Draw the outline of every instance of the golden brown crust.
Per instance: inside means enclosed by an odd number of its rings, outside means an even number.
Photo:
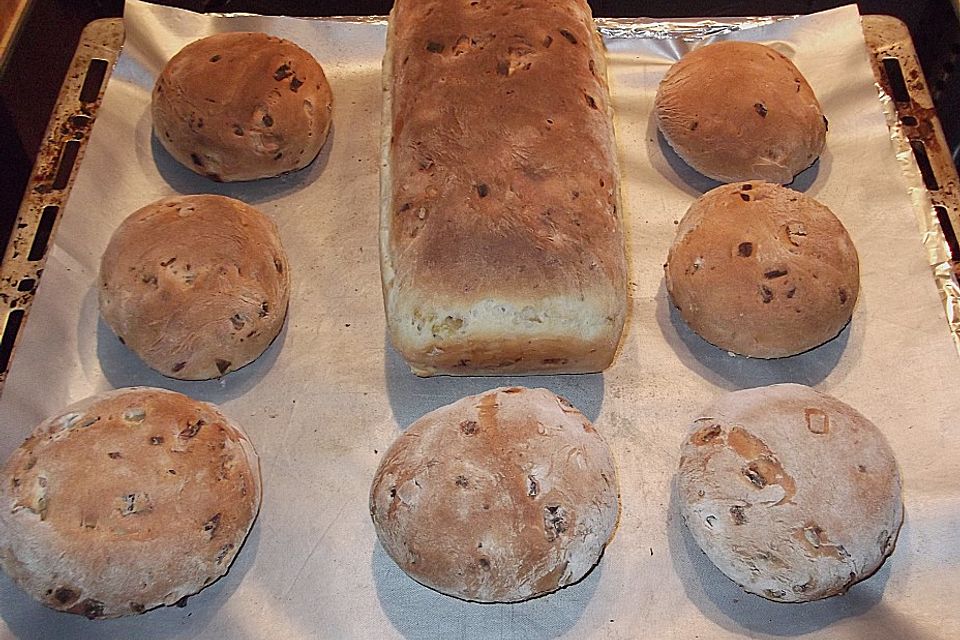
[[[893,549],[903,517],[900,479],[893,453],[878,429],[857,411],[836,399],[799,384],[783,384],[728,393],[696,419],[683,446],[678,483],[681,512],[692,535],[709,558],[724,573],[748,591],[780,602],[802,602],[839,594],[876,571]]]
[[[725,182],[757,179],[786,184],[791,182],[796,174],[810,166],[819,156],[825,144],[826,122],[818,101],[807,81],[790,60],[772,48],[754,43],[729,41],[696,48],[672,66],[660,84],[655,102],[658,125],[665,138],[681,158],[704,175]]]
[[[761,358],[781,358],[809,350],[835,337],[849,321],[859,293],[859,266],[857,252],[844,226],[828,208],[799,192],[764,182],[746,182],[717,187],[694,202],[681,222],[665,266],[667,288],[672,301],[689,327],[710,343],[734,353]]]
[[[124,343],[152,367],[164,375],[180,379],[205,379],[222,376],[253,361],[268,347],[281,330],[289,301],[289,266],[274,223],[257,210],[235,199],[212,195],[166,197],[133,213],[117,228],[101,260],[99,306],[105,321]]]
[[[371,486],[370,507],[378,537],[389,555],[414,579],[449,596],[483,602],[514,602],[542,595],[578,581],[596,564],[616,525],[619,508],[616,474],[611,452],[587,419],[569,403],[545,389],[498,388],[480,395],[468,397],[424,416],[403,433],[386,452]]]
[[[0,479],[0,566],[22,588],[47,606],[96,619],[138,614],[158,606],[172,604],[212,583],[227,571],[253,523],[260,505],[260,476],[257,456],[246,436],[213,406],[173,392],[148,388],[128,388],[88,398],[42,423],[6,463]]]
[[[523,373],[600,370],[610,363],[622,330],[626,304],[623,238],[618,209],[618,175],[602,43],[594,28],[586,2],[534,0],[518,3],[493,0],[445,2],[400,0],[392,12],[384,74],[386,136],[381,224],[381,256],[387,317],[393,343],[418,373]],[[516,339],[518,346],[499,345],[499,356],[480,360],[476,354],[490,347],[488,335]],[[430,326],[448,319],[459,326],[452,332],[431,332]],[[544,364],[544,360],[568,360],[567,368]],[[546,352],[570,337],[571,347]],[[449,362],[470,361],[469,367],[450,368]],[[501,359],[515,362],[508,370],[499,366]]]
[[[290,41],[260,33],[221,33],[198,40],[186,46],[169,61],[158,78],[153,90],[152,111],[155,136],[171,155],[189,169],[218,181],[240,181],[274,176],[304,167],[313,161],[325,141],[331,121],[332,93],[321,66],[310,54]]]

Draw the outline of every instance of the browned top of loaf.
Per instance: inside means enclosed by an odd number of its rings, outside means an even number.
[[[280,332],[286,313],[290,286],[288,263],[274,223],[259,211],[235,199],[211,194],[166,197],[134,212],[115,231],[101,260],[99,305],[104,318],[116,334],[150,366],[165,375],[181,379],[205,379],[225,375],[257,358]]]
[[[790,183],[796,174],[810,166],[818,157],[825,143],[826,121],[814,92],[801,73],[791,61],[773,48],[755,43],[729,41],[696,48],[671,67],[659,87],[655,107],[659,126],[665,137],[678,154],[695,169],[708,176],[724,182],[758,179],[781,183]]]
[[[42,423],[6,463],[0,481],[0,557],[4,570],[29,593],[53,608],[94,617],[111,617],[139,613],[162,604],[171,604],[205,586],[226,572],[253,522],[260,503],[260,477],[256,455],[246,437],[213,406],[161,389],[132,388],[95,396]]]
[[[166,65],[158,78],[153,91],[152,114],[156,136],[167,150],[180,162],[195,172],[219,181],[248,180],[276,175],[306,166],[315,158],[327,135],[332,113],[332,92],[322,68],[311,54],[288,40],[256,32],[230,32],[217,34],[192,42],[178,52]]]
[[[401,259],[393,265],[399,278],[445,298],[454,295],[468,303],[495,295],[508,299],[534,288],[545,296],[566,293],[572,286],[609,288],[623,280],[625,271],[622,243],[617,207],[616,153],[612,138],[602,47],[584,0],[525,0],[521,3],[500,1],[398,0],[393,11],[393,101],[391,253]]]
[[[803,194],[775,184],[754,181],[719,186],[697,200],[682,219],[666,265],[666,284],[672,300],[689,326],[710,343],[742,355],[765,358],[784,357],[811,349],[835,337],[849,321],[859,293],[859,266],[857,252],[844,226],[826,206]]]
[[[616,473],[610,450],[588,420],[576,408],[546,389],[498,388],[477,396],[471,396],[423,416],[395,441],[386,453],[372,485],[370,504],[378,535],[389,555],[409,574],[427,586],[456,597],[485,602],[511,602],[535,597],[580,580],[595,564],[614,529],[619,509]]]
[[[678,485],[681,513],[698,544],[718,568],[748,591],[779,602],[802,602],[842,593],[855,582],[872,574],[892,551],[902,520],[901,483],[893,452],[877,427],[853,408],[832,397],[800,384],[780,384],[733,392],[722,396],[693,422],[690,435],[682,447]]]

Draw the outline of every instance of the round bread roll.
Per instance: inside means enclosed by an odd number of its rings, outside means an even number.
[[[99,302],[101,315],[118,337],[151,367],[166,376],[190,381],[222,376],[247,364],[259,357],[281,331],[287,309],[290,285],[287,260],[274,223],[257,210],[235,199],[212,195],[192,195],[163,198],[131,214],[115,231],[101,260]]]
[[[859,292],[859,266],[857,252],[845,228],[828,208],[801,193],[771,183],[747,182],[713,188],[694,203],[681,221],[665,266],[666,284],[671,299],[690,328],[713,345],[738,354],[761,358],[777,358],[801,353],[834,338],[850,320]]]
[[[152,115],[155,136],[174,158],[193,171],[217,181],[242,181],[274,176],[305,167],[317,156],[326,138],[331,123],[332,93],[321,66],[309,53],[290,41],[260,33],[220,33],[194,42],[186,46],[167,63],[157,80],[152,94]]]
[[[481,602],[514,602],[540,596],[581,580],[597,562],[614,529],[619,513],[618,487],[612,453],[584,415],[566,401],[546,389],[500,388],[447,405],[420,418],[391,445],[375,474],[370,496],[370,509],[377,534],[385,550],[408,575],[428,587],[457,598]]]
[[[893,549],[903,517],[900,479],[894,456],[880,431],[868,420],[846,404],[803,385],[781,384],[729,393],[694,420],[690,437],[683,443],[678,482],[680,508],[685,523],[702,550],[721,571],[747,591],[779,602],[804,602],[843,593],[855,583],[873,574]]]
[[[790,60],[772,48],[754,43],[728,41],[696,48],[671,67],[659,86],[655,101],[655,111],[659,128],[670,145],[690,166],[706,176],[724,182],[758,179],[785,184],[816,161],[824,147],[827,123],[815,95],[803,76]]]
[[[170,391],[141,387],[123,389],[87,398],[42,423],[5,463],[0,483],[0,565],[16,584],[48,607],[95,619],[139,614],[162,605],[172,605],[207,586],[226,573],[253,524],[260,506],[261,488],[257,454],[244,434],[213,406]]]

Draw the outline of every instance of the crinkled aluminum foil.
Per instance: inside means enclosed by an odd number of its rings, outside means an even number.
[[[772,24],[791,19],[797,16],[769,16],[767,17],[733,18],[725,19],[679,19],[667,21],[642,18],[619,19],[615,18],[597,18],[595,21],[602,36],[611,39],[658,39],[681,40],[689,42]]]
[[[890,138],[896,150],[896,156],[904,175],[909,183],[908,190],[916,217],[923,245],[926,250],[931,268],[944,305],[946,317],[955,346],[960,353],[960,291],[953,266],[950,260],[950,249],[945,239],[929,192],[925,186],[911,147],[897,112],[895,102],[878,83],[876,85],[878,96],[884,111],[890,131]]]
[[[275,16],[279,18],[303,20],[320,20],[328,22],[337,22],[351,24],[378,25],[387,25],[387,16],[317,16],[309,17]],[[214,13],[204,14],[211,17],[220,18],[235,18],[239,17],[252,18],[261,18],[265,17],[259,14],[241,12],[235,12],[231,13]]]
[[[669,21],[643,18],[594,18],[599,31],[603,37],[613,39],[668,39],[692,41],[749,29],[795,18],[797,16],[769,16],[765,17],[742,17],[723,19],[677,19]],[[386,16],[330,16],[305,18],[354,24],[384,25],[388,22]],[[210,13],[209,16],[220,18],[251,17],[262,17],[251,13]]]

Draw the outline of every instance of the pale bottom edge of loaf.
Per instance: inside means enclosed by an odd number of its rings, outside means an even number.
[[[417,375],[510,375],[587,373],[603,371],[612,362],[622,333],[624,314],[620,309],[611,309],[610,313],[584,308],[582,312],[554,316],[537,312],[529,304],[514,312],[508,305],[492,305],[478,313],[474,308],[467,312],[427,313],[418,310],[412,313],[388,312],[388,327],[392,343]]]

